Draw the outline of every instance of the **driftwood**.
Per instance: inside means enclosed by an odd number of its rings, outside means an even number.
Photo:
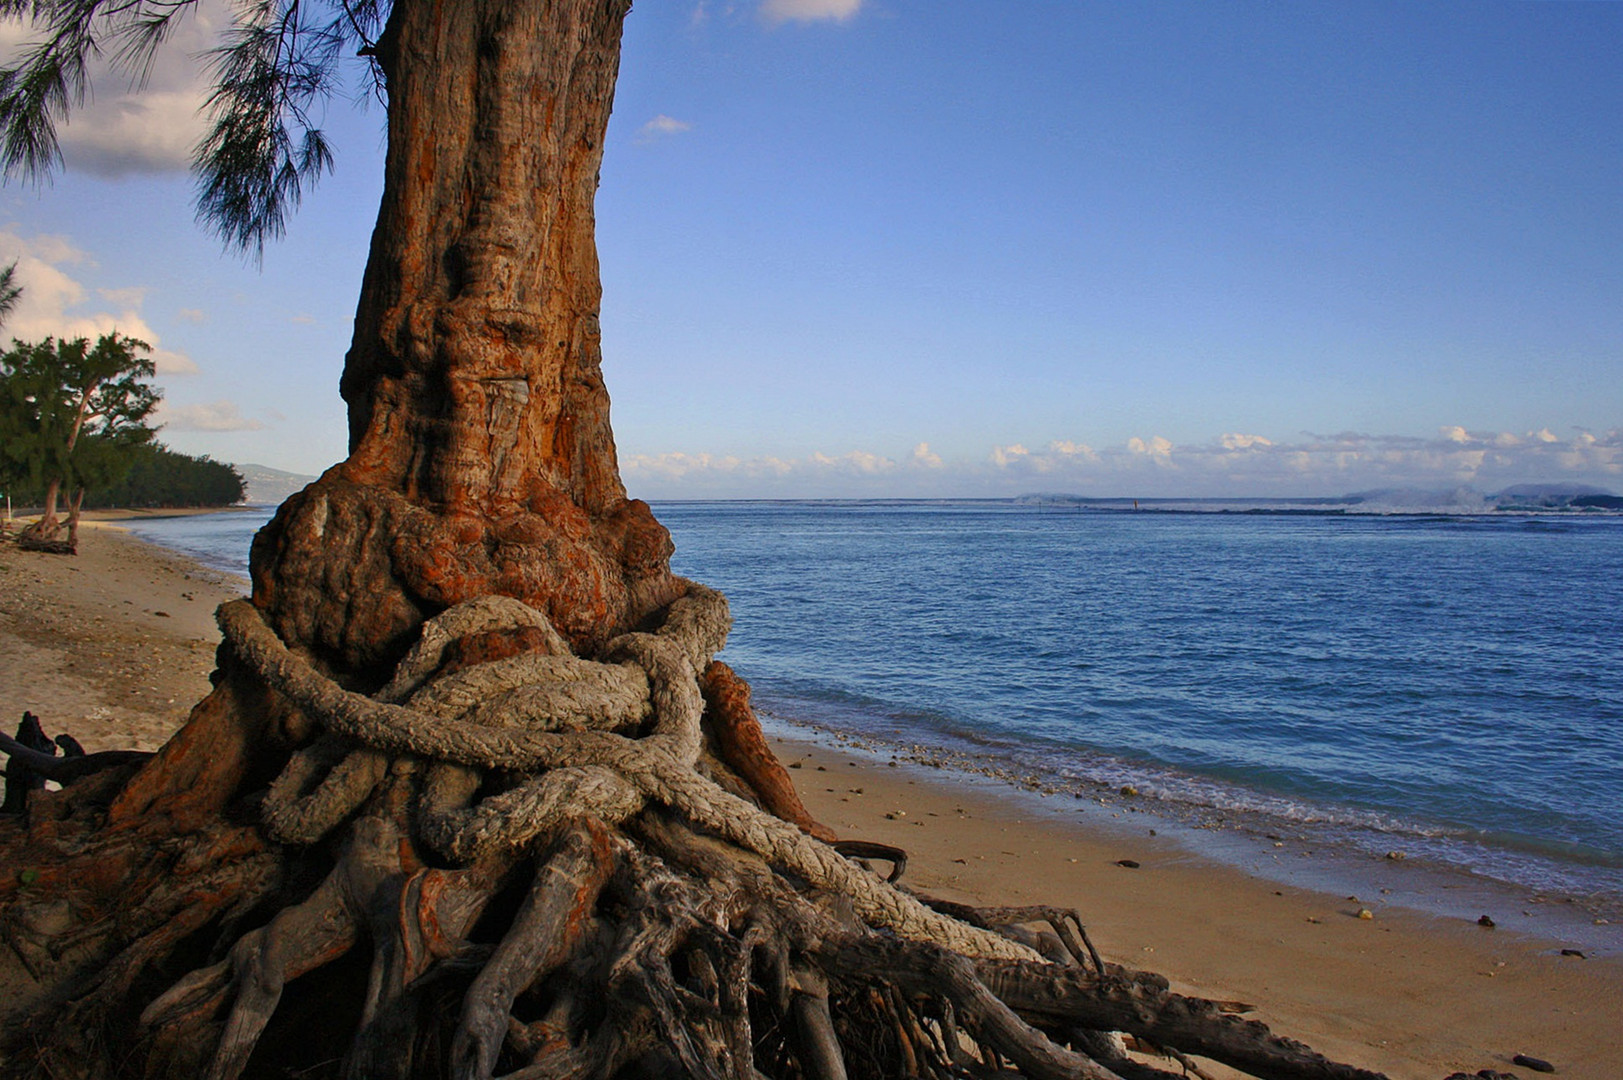
[[[21,550],[48,554],[67,555],[77,555],[77,538],[62,539],[38,536],[24,530],[15,537],[14,542]]]
[[[46,736],[38,718],[32,712],[26,712],[14,738],[0,731],[0,752],[8,755],[5,775],[7,787],[2,813],[22,813],[26,808],[27,792],[41,788],[48,781],[64,784],[105,770],[144,762],[153,756],[150,752],[117,750],[88,753],[69,733],[58,734],[54,740]],[[64,756],[55,756],[59,748]]]
[[[967,908],[902,888],[906,853],[884,844],[824,841],[765,745],[746,701],[711,660],[730,624],[720,594],[692,585],[651,632],[622,635],[589,660],[574,656],[544,617],[514,600],[485,597],[431,619],[386,686],[370,696],[344,687],[283,644],[246,600],[224,605],[221,690],[235,715],[269,716],[267,729],[232,735],[207,708],[128,784],[111,790],[91,773],[140,760],[139,754],[54,757],[37,728],[1,743],[26,786],[47,775],[100,802],[85,831],[69,834],[67,812],[28,825],[10,844],[40,866],[31,882],[0,881],[5,935],[43,982],[74,956],[96,958],[55,989],[62,1007],[13,1031],[0,1074],[200,1075],[215,1080],[280,1072],[332,1076],[575,1077],[944,1077],[1006,1075],[1133,1079],[1199,1074],[1191,1055],[1280,1080],[1372,1080],[1377,1074],[1333,1062],[1236,1014],[1250,1007],[1172,994],[1165,979],[1104,963],[1075,912],[1051,908]],[[283,745],[281,773],[255,772],[250,748]],[[71,894],[81,916],[59,927],[40,915]],[[97,1047],[127,1045],[115,1068]]]
[[[46,735],[38,718],[31,712],[25,711],[14,739],[0,734],[0,749],[9,754],[5,770],[5,793],[0,812],[18,815],[26,811],[29,792],[45,787],[46,777],[42,767],[56,762],[57,745]]]
[[[46,735],[39,719],[31,712],[25,712],[14,738],[0,731],[0,752],[8,755],[4,774],[6,787],[1,813],[19,814],[26,813],[29,793],[43,788],[48,780],[63,784],[110,769],[143,762],[152,757],[151,753],[138,751],[107,751],[90,754],[68,733],[58,734],[54,740]],[[60,748],[62,756],[55,756]]]

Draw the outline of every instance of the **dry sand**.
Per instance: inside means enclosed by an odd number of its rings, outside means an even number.
[[[68,731],[90,751],[113,749],[157,749],[184,720],[192,705],[207,692],[219,633],[212,618],[219,603],[246,594],[247,580],[214,571],[137,539],[113,523],[87,520],[81,524],[79,556],[67,557],[21,551],[9,543],[0,543],[0,723],[12,732],[25,709],[37,713],[50,735]]]
[[[1510,1063],[1516,1053],[1547,1059],[1565,1079],[1612,1080],[1623,1076],[1623,961],[1614,955],[1562,957],[1559,943],[1396,908],[1377,896],[1354,900],[1273,884],[1192,855],[1164,836],[1099,829],[1035,810],[1030,798],[988,786],[954,783],[926,770],[887,767],[833,746],[777,740],[811,812],[845,837],[878,840],[904,847],[911,857],[905,881],[948,898],[990,904],[1044,903],[1076,908],[1106,959],[1162,972],[1182,991],[1255,1004],[1257,1019],[1330,1055],[1407,1080],[1438,1080],[1453,1071],[1497,1070],[1531,1078],[1533,1072]],[[83,528],[78,558],[30,554],[0,543],[0,721],[13,726],[25,708],[40,714],[49,732],[70,731],[90,749],[156,748],[207,689],[217,635],[211,617],[216,604],[245,592],[246,582],[205,569],[103,524]]]

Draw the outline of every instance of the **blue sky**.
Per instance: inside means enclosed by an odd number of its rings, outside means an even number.
[[[983,3],[900,0],[642,1],[630,16],[598,207],[606,373],[626,484],[643,497],[974,496],[1062,490],[1100,495],[1323,495],[1375,488],[1579,482],[1623,492],[1623,4]],[[0,258],[21,257],[28,304],[7,329],[26,337],[118,327],[159,345],[171,446],[311,473],[342,457],[346,435],[336,386],[379,190],[381,111],[330,110],[340,160],[258,269],[226,254],[193,223],[184,164],[199,89],[194,66],[174,58],[139,97],[106,79],[91,111],[63,133],[68,167],[47,189],[0,188]],[[217,23],[206,11],[181,47],[200,48]]]

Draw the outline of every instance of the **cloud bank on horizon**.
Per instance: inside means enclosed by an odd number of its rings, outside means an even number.
[[[1429,490],[1468,487],[1489,491],[1533,481],[1617,488],[1623,485],[1623,429],[1559,437],[1545,428],[1531,433],[1476,432],[1448,425],[1431,438],[1353,433],[1302,436],[1292,441],[1275,441],[1260,435],[1229,433],[1203,444],[1175,444],[1165,437],[1133,438],[1121,445],[1096,448],[1060,439],[1036,450],[1017,443],[995,446],[980,460],[946,460],[923,442],[898,459],[861,450],[792,458],[679,452],[623,455],[620,465],[631,493],[643,498],[950,497],[999,497],[1041,492],[1083,493],[1103,497],[1315,497],[1378,489],[1408,488]]]

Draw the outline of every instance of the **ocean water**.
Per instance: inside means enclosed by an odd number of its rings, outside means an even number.
[[[675,569],[728,594],[736,626],[723,657],[748,679],[770,724],[814,729],[877,753],[1002,776],[1058,805],[1139,827],[1154,824],[1258,873],[1392,898],[1456,915],[1513,907],[1541,916],[1560,907],[1560,933],[1622,948],[1623,912],[1623,516],[1603,513],[1334,513],[1306,503],[1244,513],[1225,503],[1132,512],[1130,501],[1105,504],[982,502],[663,503],[654,509],[676,540]],[[245,569],[248,536],[269,511],[141,523],[139,533],[228,568]]]
[[[119,522],[120,526],[149,541],[180,552],[213,569],[247,577],[249,549],[254,534],[273,516],[276,506],[247,505],[216,513],[140,518]]]

